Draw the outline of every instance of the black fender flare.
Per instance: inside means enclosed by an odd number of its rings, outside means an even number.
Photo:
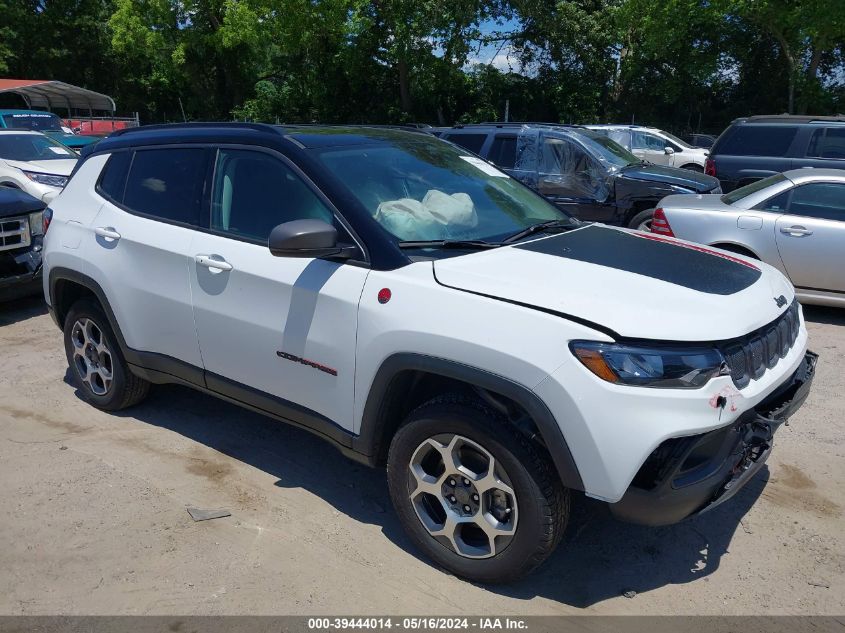
[[[386,439],[385,433],[390,423],[385,414],[389,408],[391,398],[402,397],[401,389],[396,393],[394,380],[404,371],[417,371],[457,380],[507,398],[519,404],[528,414],[536,425],[563,484],[571,489],[584,490],[583,482],[562,431],[550,410],[537,394],[526,387],[500,375],[455,361],[417,353],[397,353],[387,358],[378,369],[372,382],[363,411],[360,433],[353,439],[353,449],[371,456],[371,460],[376,461]]]

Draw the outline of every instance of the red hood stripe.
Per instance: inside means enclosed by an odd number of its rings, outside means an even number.
[[[655,241],[671,243],[676,246],[716,256],[750,268],[759,271],[760,269],[755,265],[738,258],[726,254],[706,247],[689,244],[680,241],[674,238],[664,237],[638,231],[631,231],[632,234],[638,237]]]

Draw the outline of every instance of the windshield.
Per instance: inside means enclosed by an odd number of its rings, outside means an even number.
[[[644,162],[616,142],[600,132],[591,130],[579,130],[577,132],[586,148],[597,158],[607,163],[613,167],[622,168],[631,165],[637,165]]]
[[[783,182],[788,179],[782,174],[779,173],[774,175],[754,182],[742,187],[738,188],[731,192],[722,196],[720,199],[724,204],[732,205],[748,196],[777,183]]]
[[[77,159],[77,154],[62,144],[42,134],[16,134],[0,133],[0,158],[9,160],[24,161],[67,159]]]
[[[450,144],[431,137],[409,138],[390,136],[375,145],[327,148],[316,153],[319,160],[369,212],[380,225],[399,241],[462,240],[499,241],[534,224],[556,220],[577,225],[576,221],[515,180],[485,161]]]
[[[7,128],[35,130],[36,131],[57,131],[62,132],[61,121],[57,115],[50,113],[15,113],[13,114],[4,114],[3,119]]]

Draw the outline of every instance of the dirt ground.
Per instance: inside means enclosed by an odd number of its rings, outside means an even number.
[[[0,614],[525,614],[842,614],[845,610],[845,370],[845,310],[806,307],[812,348],[821,355],[814,390],[804,407],[779,433],[769,466],[734,499],[713,512],[673,527],[650,529],[614,522],[600,504],[579,497],[561,547],[542,568],[518,584],[502,587],[478,587],[443,573],[418,556],[392,514],[383,473],[357,465],[308,434],[184,388],[159,386],[144,404],[118,416],[99,412],[81,401],[67,381],[61,337],[38,299],[0,307],[0,344],[3,373],[0,402]],[[187,515],[186,506],[229,509],[232,517],[196,523]]]

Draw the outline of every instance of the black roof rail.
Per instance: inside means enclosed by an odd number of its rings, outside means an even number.
[[[273,125],[264,123],[236,122],[178,122],[174,123],[144,125],[137,127],[119,129],[109,134],[108,137],[112,138],[134,133],[175,129],[186,129],[223,128],[235,127],[260,131],[269,131],[273,130]]]
[[[845,115],[820,116],[806,115],[799,115],[780,114],[776,115],[754,115],[746,117],[741,117],[735,120],[737,121],[764,122],[772,122],[813,123],[840,122],[845,123]]]

